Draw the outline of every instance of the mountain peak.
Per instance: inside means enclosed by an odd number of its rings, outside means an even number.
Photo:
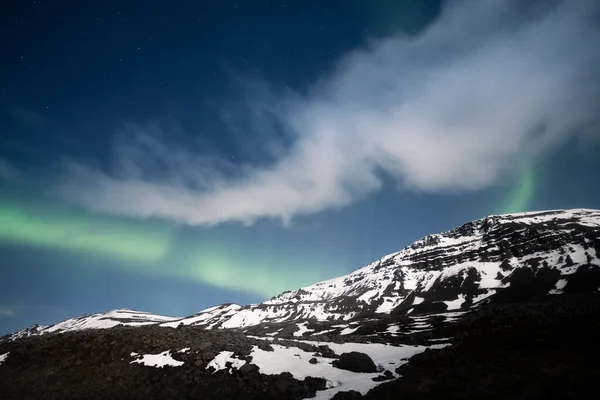
[[[400,314],[415,316],[422,314],[451,312],[466,313],[484,304],[507,301],[517,296],[525,297],[553,295],[599,289],[600,279],[597,274],[600,254],[600,211],[588,209],[551,210],[489,216],[469,222],[443,233],[428,235],[395,253],[389,254],[370,264],[341,277],[331,279],[295,290],[286,291],[259,304],[244,306],[233,304],[215,305],[186,318],[174,318],[126,309],[118,309],[71,319],[51,326],[22,331],[14,337],[93,328],[107,328],[119,325],[133,326],[155,324],[167,327],[190,325],[211,329],[219,328],[264,329],[276,335],[282,324],[294,324],[295,328],[304,321],[330,321],[334,328],[327,328],[331,332],[342,332],[349,326],[358,327],[354,320]]]
[[[410,379],[394,380],[405,375],[406,362],[422,367],[424,379],[443,368],[442,373],[454,373],[455,367],[466,368],[460,353],[469,346],[478,361],[485,350],[493,363],[498,361],[498,346],[480,346],[493,336],[497,343],[516,343],[515,348],[538,346],[525,372],[545,363],[538,357],[549,349],[561,349],[560,355],[548,357],[550,363],[577,354],[571,361],[572,376],[591,371],[597,358],[587,353],[596,344],[594,330],[574,329],[585,345],[564,350],[565,342],[574,342],[556,335],[532,343],[524,342],[531,333],[531,319],[538,321],[536,334],[549,336],[548,317],[568,327],[566,337],[572,338],[572,328],[563,319],[578,315],[580,327],[597,322],[600,282],[600,211],[576,209],[489,216],[439,234],[429,235],[350,274],[282,293],[262,303],[245,306],[234,304],[215,305],[186,318],[171,318],[123,308],[74,318],[47,327],[35,326],[6,337],[0,343],[0,372],[5,382],[16,382],[27,393],[45,365],[61,365],[61,376],[83,370],[111,378],[104,385],[112,392],[115,382],[125,376],[149,377],[147,367],[162,368],[151,378],[183,393],[216,393],[214,398],[239,398],[240,392],[252,392],[265,399],[265,387],[279,388],[270,398],[337,398],[337,392],[359,389],[362,394],[375,390],[370,398],[397,398],[396,382],[415,382]],[[480,363],[460,374],[459,382],[494,364],[492,371],[502,371],[524,361],[520,349],[517,356],[496,364]],[[24,368],[31,368],[30,381],[21,385]],[[591,367],[580,367],[582,347]],[[89,375],[86,386],[99,382],[98,375]],[[526,333],[518,326],[521,319],[527,319]],[[380,397],[376,390],[386,387],[389,393]],[[429,363],[412,362],[413,355]],[[32,336],[24,347],[19,339]],[[64,382],[80,381],[69,376]],[[517,327],[507,336],[507,327]],[[54,384],[61,389],[69,383]],[[451,341],[460,341],[460,346],[451,345]],[[527,373],[519,373],[518,383]],[[180,368],[174,375],[171,368]]]

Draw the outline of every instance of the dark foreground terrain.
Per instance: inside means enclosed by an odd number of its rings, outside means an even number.
[[[253,344],[268,348],[268,343],[233,331],[212,331],[191,327],[175,328],[145,327],[126,327],[55,334],[28,338],[0,344],[0,354],[10,352],[10,356],[0,367],[0,399],[298,399],[312,397],[316,390],[325,389],[325,380],[314,378],[298,381],[289,374],[263,375],[255,367],[248,365],[238,370],[213,372],[205,366],[219,351],[228,350],[247,355]],[[364,399],[496,399],[597,398],[600,379],[600,294],[575,296],[557,296],[523,303],[491,306],[471,314],[456,324],[443,327],[432,334],[439,337],[454,337],[454,345],[438,350],[430,350],[412,357],[409,363],[397,368],[403,378],[383,384],[370,391]],[[175,368],[154,368],[128,362],[131,352],[160,352],[170,348],[174,359],[186,362],[183,366]],[[277,343],[303,347],[307,351],[323,352],[325,349],[276,338]],[[340,393],[334,399],[357,398],[351,393]],[[198,351],[183,353],[177,351],[189,347]]]
[[[196,328],[175,329],[153,326],[149,327],[120,327],[102,330],[91,330],[34,337],[0,345],[0,353],[10,352],[10,356],[0,368],[0,399],[213,399],[300,399],[314,394],[316,390],[326,388],[324,379],[310,378],[300,381],[293,379],[290,374],[270,375],[259,374],[255,366],[247,366],[230,374],[225,371],[214,373],[212,369],[206,369],[207,365],[220,351],[227,350],[248,355],[253,344],[268,348],[268,343],[248,338],[243,333],[212,331]],[[170,348],[174,359],[185,363],[181,366],[157,368],[130,363],[130,353],[159,353]],[[191,353],[178,353],[183,348],[198,350]]]
[[[556,299],[542,302],[500,306],[479,312],[453,328],[460,339],[453,346],[416,355],[405,365],[398,369],[403,378],[374,388],[365,398],[370,399],[589,399],[597,399],[600,380],[600,297],[596,295]]]

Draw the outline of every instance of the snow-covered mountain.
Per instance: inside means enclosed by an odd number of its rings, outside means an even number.
[[[552,295],[598,289],[600,268],[600,210],[573,209],[492,216],[471,222],[444,233],[427,236],[398,252],[386,256],[345,276],[321,282],[297,290],[285,292],[262,303],[243,307],[232,304],[212,307],[190,317],[166,322],[161,326],[196,325],[208,328],[246,328],[266,323],[278,328],[281,323],[309,321],[329,321],[337,333],[346,329],[351,321],[372,318],[392,313],[412,315],[453,312],[461,313],[483,304],[539,295]]]
[[[282,293],[260,304],[244,306],[229,304],[211,307],[189,317],[173,318],[126,310],[119,310],[71,319],[48,327],[37,327],[15,333],[9,339],[25,336],[92,328],[108,328],[118,325],[138,325],[159,324],[164,327],[196,326],[208,329],[242,329],[250,334],[273,336],[314,336],[324,334],[348,334],[356,332],[365,324],[395,316],[405,316],[401,325],[396,321],[378,326],[378,333],[386,332],[392,335],[430,330],[432,316],[439,316],[448,323],[473,309],[489,303],[505,302],[538,296],[594,291],[600,289],[600,210],[574,209],[491,216],[467,223],[450,231],[425,237],[398,252],[386,256],[347,275],[295,290]]]
[[[347,275],[281,294],[259,304],[244,306],[229,304],[215,306],[181,319],[128,310],[118,310],[70,319],[47,327],[36,325],[0,339],[0,398],[90,398],[306,399],[391,399],[412,390],[414,399],[442,398],[466,386],[464,378],[483,373],[474,389],[457,398],[485,398],[501,392],[500,398],[512,397],[501,391],[529,382],[530,398],[541,398],[542,382],[562,382],[562,392],[579,398],[598,382],[594,376],[599,327],[595,327],[600,306],[600,211],[579,209],[492,216],[466,224],[447,232],[428,236],[411,245]],[[438,397],[430,396],[430,387],[445,384],[437,389]],[[571,384],[585,375],[585,386]]]
[[[125,309],[119,309],[108,312],[81,316],[73,318],[48,326],[35,325],[29,328],[6,336],[2,339],[11,340],[15,340],[23,337],[40,335],[50,333],[57,333],[90,329],[103,329],[110,328],[121,325],[126,326],[142,326],[168,322],[177,319],[172,317],[157,315],[145,312],[136,311]]]

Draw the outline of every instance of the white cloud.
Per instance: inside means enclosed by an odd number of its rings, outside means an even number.
[[[258,218],[271,217],[288,221],[294,216],[345,206],[381,188],[381,172],[393,176],[403,188],[429,192],[480,190],[498,182],[505,175],[534,157],[541,156],[597,121],[599,93],[600,35],[594,19],[600,9],[596,0],[544,3],[545,7],[525,6],[522,1],[453,1],[440,18],[417,37],[396,36],[372,42],[369,46],[347,55],[334,69],[324,76],[303,96],[273,98],[273,108],[282,125],[295,134],[293,145],[268,166],[239,165],[196,156],[188,150],[166,145],[154,136],[137,131],[135,145],[120,146],[117,157],[119,168],[108,172],[80,164],[72,164],[68,178],[60,187],[62,196],[98,212],[143,217],[153,216],[195,225],[208,225],[231,221],[252,222]]]
[[[16,315],[22,307],[18,306],[0,306],[0,317],[11,317]]]

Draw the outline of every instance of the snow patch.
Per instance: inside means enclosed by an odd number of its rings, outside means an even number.
[[[474,304],[475,304],[493,295],[493,294],[497,291],[493,289],[489,289],[484,293],[480,294],[473,297],[472,302]]]
[[[0,354],[0,365],[6,360],[9,354],[9,352],[2,354]]]
[[[315,331],[312,329],[308,329],[307,326],[308,323],[300,323],[302,324],[297,324],[297,327],[300,329],[297,331],[293,332],[293,336],[297,337],[301,337],[306,332],[311,332]]]
[[[356,373],[335,368],[331,365],[332,359],[316,357],[318,364],[311,364],[307,361],[313,358],[313,354],[294,347],[287,348],[280,345],[273,344],[273,352],[263,351],[254,345],[251,353],[252,363],[258,366],[261,373],[272,375],[284,372],[290,372],[297,380],[303,380],[308,376],[324,378],[327,382],[327,390],[317,391],[315,399],[323,400],[330,399],[338,392],[343,391],[355,390],[364,395],[371,389],[383,382],[375,382],[371,379],[382,373]],[[396,377],[395,368],[407,361],[401,361],[402,358],[409,358],[416,354],[423,352],[428,347],[424,346],[394,346],[379,344],[368,344],[350,343],[338,344],[326,342],[300,341],[316,345],[327,345],[338,354],[346,352],[357,351],[368,354],[373,360],[376,365],[382,365]],[[446,346],[443,344],[429,346],[436,349]]]
[[[369,290],[359,297],[356,299],[359,301],[369,302],[369,300],[379,294],[379,290]]]
[[[338,334],[343,335],[347,335],[355,332],[358,328],[359,327],[352,327],[354,328],[349,327],[344,329]]]
[[[316,336],[325,334],[331,332],[335,331],[335,329],[329,329],[322,331],[313,333],[312,336]]]
[[[393,325],[389,325],[386,331],[388,333],[398,333],[400,330],[399,326]]]
[[[549,291],[550,294],[562,294],[564,288],[568,282],[566,279],[559,279],[556,283],[554,288]]]
[[[389,313],[398,305],[404,300],[404,297],[383,297],[383,303],[376,308],[376,313]]]
[[[555,286],[556,289],[559,290],[563,290],[567,283],[567,280],[565,279],[561,279],[559,280],[558,280]]]
[[[460,309],[461,305],[466,301],[465,295],[461,294],[460,294],[457,299],[450,301],[444,301],[444,302],[447,306],[448,311]]]
[[[158,354],[147,354],[143,355],[139,358],[130,362],[130,364],[137,363],[142,364],[146,366],[156,367],[161,368],[165,366],[170,366],[177,367],[182,365],[185,363],[180,361],[173,359],[171,355],[170,350],[168,350]],[[138,357],[139,355],[133,351],[130,355],[133,357]]]
[[[207,365],[206,369],[213,368],[215,371],[212,373],[228,368],[226,364],[231,361],[231,367],[237,369],[238,369],[246,363],[247,361],[232,357],[234,353],[230,351],[222,351]],[[230,368],[229,372],[231,375],[232,371]]]

